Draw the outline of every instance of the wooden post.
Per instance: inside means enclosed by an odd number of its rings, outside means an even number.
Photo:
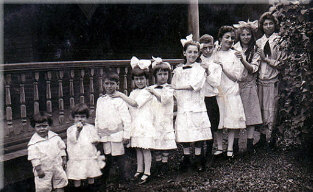
[[[74,78],[74,74],[75,76],[74,70],[70,70],[70,108],[72,109],[75,105],[74,90],[74,82],[73,84]]]
[[[51,80],[52,76],[51,71],[48,71],[46,74],[46,104],[47,114],[48,112],[51,116],[52,114],[52,108],[51,93]]]
[[[59,124],[63,124],[64,120],[64,108],[63,91],[63,82],[64,72],[65,71],[62,70],[58,71],[58,77],[59,89],[58,93],[59,101]]]
[[[128,68],[126,65],[125,69],[124,78],[124,83],[123,81],[124,87],[124,92],[127,96],[128,94],[128,92],[127,88],[128,90],[127,82],[128,84],[127,80]]]
[[[80,72],[81,72],[80,81],[80,103],[85,103],[84,96],[84,82],[85,70],[82,69]]]
[[[189,0],[188,11],[188,34],[193,34],[193,40],[198,41],[199,41],[199,15],[198,0]]]
[[[103,68],[100,68],[99,73],[100,74],[99,79],[99,96],[100,98],[103,94],[103,75],[104,73]]]
[[[25,94],[25,90],[24,86],[26,79],[25,74],[23,73],[19,76],[21,77],[20,86],[20,106],[21,116],[23,128],[25,128],[27,120],[26,117],[27,112],[26,111],[26,106],[25,101],[26,103]],[[27,129],[25,130],[22,129],[22,131],[27,131]]]
[[[39,97],[38,86],[39,76],[39,72],[35,72],[34,75],[34,84],[33,82],[34,88],[34,114],[40,113],[39,112]]]
[[[5,101],[6,107],[6,118],[8,129],[6,131],[5,135],[8,136],[12,135],[14,132],[13,128],[12,115],[11,97],[11,90],[10,92],[11,86],[11,74],[7,74],[5,77],[5,82],[6,82],[5,86],[6,94],[6,103]]]
[[[95,107],[94,104],[95,106],[94,95],[94,79],[93,81],[94,77],[94,68],[91,68],[90,71],[90,95],[89,99],[91,100],[89,100],[90,104],[90,113],[93,118],[93,115]]]

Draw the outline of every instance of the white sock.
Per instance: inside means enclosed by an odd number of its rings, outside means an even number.
[[[151,163],[152,159],[150,150],[148,149],[143,149],[144,163],[145,167],[144,170],[144,174],[148,175],[152,174],[150,172],[151,167]]]
[[[137,172],[138,172],[142,173],[143,171],[143,156],[142,149],[136,149],[137,159]]]
[[[195,155],[201,155],[201,148],[195,147]]]

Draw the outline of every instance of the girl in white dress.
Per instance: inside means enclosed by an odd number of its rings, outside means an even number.
[[[183,53],[185,57],[185,63],[175,69],[172,81],[172,86],[175,90],[174,95],[177,100],[177,115],[175,125],[176,141],[183,144],[184,159],[181,165],[182,170],[190,166],[190,157],[191,153],[190,148],[191,144],[195,142],[195,153],[197,170],[202,171],[201,158],[201,148],[204,141],[212,139],[211,126],[207,113],[204,101],[204,95],[202,91],[202,88],[206,79],[205,69],[203,69],[197,61],[199,57],[200,46],[199,43],[192,41],[192,35],[189,35],[186,40],[181,40],[183,47]]]
[[[137,178],[141,177],[139,184],[142,184],[147,182],[150,175],[151,163],[152,159],[150,149],[153,149],[155,146],[155,129],[153,125],[153,116],[151,104],[153,97],[151,93],[146,89],[149,69],[151,62],[150,60],[140,60],[135,57],[131,58],[132,76],[136,88],[131,92],[129,97],[124,94],[120,92],[115,92],[112,97],[120,97],[127,103],[131,106],[130,108],[130,112],[132,119],[131,134],[130,132],[131,142],[131,147],[136,148],[137,158],[137,171],[134,177]]]
[[[245,116],[243,106],[240,95],[238,82],[241,78],[242,74],[244,68],[240,61],[235,54],[235,50],[231,49],[234,43],[235,35],[234,28],[230,26],[222,26],[219,30],[218,37],[220,45],[219,49],[215,52],[213,56],[215,61],[221,65],[222,69],[222,74],[220,86],[218,87],[219,93],[217,100],[219,108],[220,114],[220,120],[217,133],[217,140],[218,148],[214,155],[219,155],[223,153],[222,136],[222,130],[227,128],[228,132],[228,141],[227,156],[232,158],[233,154],[233,145],[235,132],[246,127],[245,122]]]
[[[74,120],[75,124],[67,129],[67,150],[69,159],[67,163],[67,175],[69,180],[74,180],[74,187],[80,187],[82,180],[88,179],[88,184],[94,184],[94,178],[102,175],[101,169],[105,166],[104,160],[104,156],[100,156],[100,151],[97,150],[95,145],[100,139],[94,126],[86,123],[89,116],[89,110],[86,104],[80,103],[75,106],[72,112],[72,116]]]
[[[152,65],[153,74],[156,80],[156,84],[149,87],[147,89],[153,96],[152,106],[154,113],[154,126],[156,130],[155,145],[154,149],[157,151],[155,151],[157,166],[161,169],[166,169],[166,165],[168,161],[169,151],[177,148],[173,124],[174,96],[173,97],[174,90],[169,86],[168,82],[171,72],[171,66],[168,62],[163,62],[161,58],[154,58],[153,56],[154,61]]]

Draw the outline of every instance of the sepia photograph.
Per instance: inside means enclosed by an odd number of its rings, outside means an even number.
[[[313,29],[313,2],[309,0],[220,0],[71,0],[67,1],[61,0],[5,0],[1,2],[0,91],[0,157],[0,192],[64,192],[155,191],[159,192],[238,191],[313,191]]]

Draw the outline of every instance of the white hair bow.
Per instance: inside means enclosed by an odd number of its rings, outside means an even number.
[[[144,70],[145,69],[149,69],[150,64],[151,66],[151,61],[149,60],[140,60],[136,57],[134,55],[131,59],[130,63],[133,70],[137,65],[140,69]]]
[[[237,29],[243,27],[251,27],[251,29],[256,30],[258,27],[258,21],[256,20],[252,22],[249,21],[249,18],[247,22],[243,21],[239,21],[238,24],[233,24],[233,26]]]
[[[168,66],[169,69],[171,69],[171,65],[167,62],[163,62],[163,61],[160,57],[156,57],[156,58],[152,56],[152,58],[154,61],[152,64],[152,68],[153,70],[156,66],[157,65],[163,64]]]
[[[193,35],[191,34],[187,36],[186,39],[182,39],[180,40],[183,47],[184,47],[184,45],[188,42],[192,42],[193,41],[192,37],[193,39]]]

